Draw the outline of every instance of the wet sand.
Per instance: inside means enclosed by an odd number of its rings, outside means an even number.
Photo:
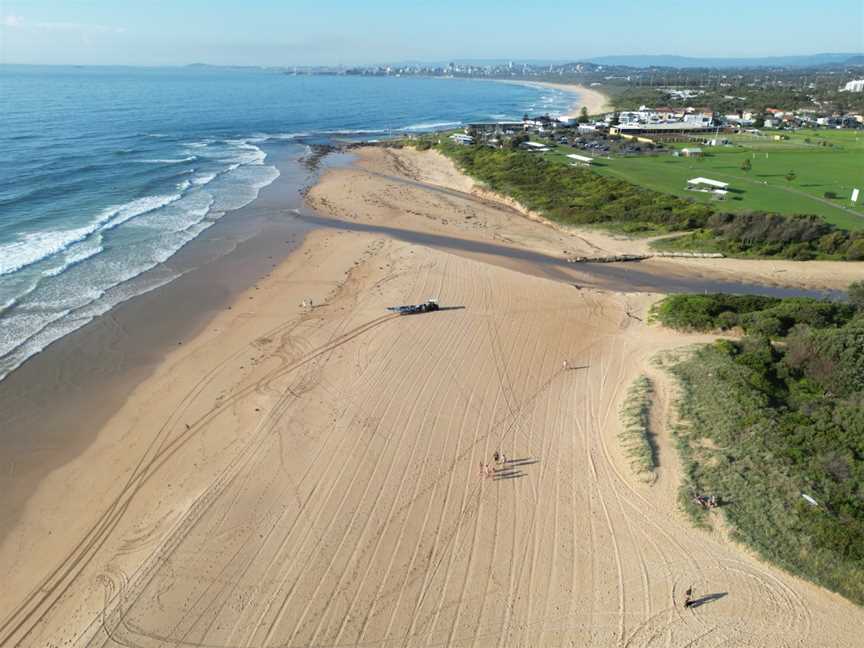
[[[116,412],[134,389],[160,366],[167,354],[197,335],[216,314],[230,307],[241,293],[266,275],[300,245],[309,227],[282,211],[304,205],[300,190],[311,182],[310,172],[295,162],[302,146],[272,146],[267,151],[283,175],[262,191],[255,202],[228,214],[167,262],[172,269],[186,273],[174,282],[116,306],[110,312],[49,346],[0,382],[0,487],[5,497],[0,512],[0,540],[14,523],[30,494],[44,477],[90,445],[107,419]]]
[[[279,250],[289,222],[315,225],[295,252],[280,260],[259,258],[260,276],[248,288],[211,307],[211,318],[161,344],[142,375],[69,458],[40,480],[0,544],[0,646],[433,646],[765,646],[856,646],[863,611],[835,595],[762,563],[722,534],[695,530],[677,508],[678,465],[669,431],[657,429],[661,471],[653,487],[635,478],[617,441],[619,406],[627,387],[657,352],[712,338],[675,333],[647,323],[647,311],[658,294],[601,290],[545,275],[541,259],[617,243],[553,229],[502,204],[426,189],[424,182],[470,190],[470,182],[439,161],[378,150],[360,150],[357,167],[329,170],[307,197],[318,213],[296,216],[277,189],[250,206],[275,229],[261,228],[266,243]],[[387,312],[386,306],[416,302],[436,296],[447,311],[402,317]],[[221,260],[203,269],[197,289],[239,278],[214,271]],[[161,305],[176,310],[197,296],[194,283]],[[146,329],[159,311],[152,307],[122,316]],[[497,449],[510,457],[486,478],[479,469]],[[682,609],[682,591],[691,585],[703,603],[697,609]],[[673,394],[662,375],[653,374],[667,410]],[[240,255],[233,271],[253,261]]]

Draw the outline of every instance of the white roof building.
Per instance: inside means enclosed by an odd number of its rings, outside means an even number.
[[[450,136],[450,139],[454,141],[455,143],[465,145],[470,145],[474,143],[474,138],[468,135],[457,133]]]
[[[522,144],[523,147],[533,152],[545,152],[551,150],[546,144],[539,142],[531,141],[527,141]]]
[[[724,182],[702,177],[697,177],[687,181],[687,188],[688,190],[712,193],[719,196],[725,196],[728,192],[729,184]]]
[[[592,157],[575,154],[568,154],[566,157],[574,161],[574,166],[587,166],[593,164],[593,159]]]
[[[710,186],[714,188],[727,189],[730,184],[720,181],[718,181],[703,177],[697,177],[687,181],[688,186],[693,185],[705,185]]]

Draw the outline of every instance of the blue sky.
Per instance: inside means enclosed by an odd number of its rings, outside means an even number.
[[[10,63],[50,63],[150,65],[190,63],[288,65],[373,63],[389,61],[510,58],[523,59],[575,59],[612,54],[673,54],[693,56],[756,56],[864,50],[864,1],[836,0],[827,4],[810,0],[726,0],[719,2],[621,0],[599,3],[553,0],[530,2],[523,0],[319,0],[312,2],[299,0],[0,0],[0,61]]]

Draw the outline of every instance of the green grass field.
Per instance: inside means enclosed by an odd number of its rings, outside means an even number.
[[[783,131],[789,140],[774,141],[773,136],[778,133],[766,130],[763,136],[748,135],[726,136],[734,145],[702,148],[707,157],[696,159],[669,156],[619,157],[599,160],[594,169],[599,173],[619,178],[656,190],[704,202],[714,201],[710,194],[688,191],[684,187],[688,179],[701,176],[729,183],[732,190],[725,200],[716,204],[718,210],[731,212],[770,211],[788,214],[817,214],[839,227],[854,230],[864,229],[864,132],[847,130]],[[573,151],[567,147],[561,147],[547,156],[565,161],[564,154]],[[850,202],[853,187],[862,189],[862,196],[856,205]],[[749,172],[742,171],[741,164],[746,159],[750,159],[752,167]],[[825,199],[823,193],[834,191],[838,199]],[[785,177],[791,169],[797,177],[789,183]],[[683,148],[687,144],[676,144],[675,148]]]

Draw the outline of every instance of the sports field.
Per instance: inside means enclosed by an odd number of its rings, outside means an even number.
[[[710,194],[688,191],[685,187],[687,179],[702,176],[730,183],[731,193],[718,207],[735,212],[763,210],[791,214],[818,214],[837,226],[849,229],[864,229],[864,132],[848,130],[809,130],[794,132],[763,131],[762,135],[720,135],[730,140],[731,145],[711,147],[701,146],[706,156],[700,159],[668,156],[620,157],[599,161],[594,167],[598,173],[621,178],[652,189],[706,202],[714,200]],[[862,189],[862,197],[856,205],[850,201],[852,188]],[[745,159],[750,159],[751,169],[745,172],[741,167]],[[825,192],[834,192],[838,198],[825,198]],[[674,144],[677,149],[700,144]],[[791,170],[796,176],[790,181],[786,177]],[[789,138],[775,141],[775,135]]]

